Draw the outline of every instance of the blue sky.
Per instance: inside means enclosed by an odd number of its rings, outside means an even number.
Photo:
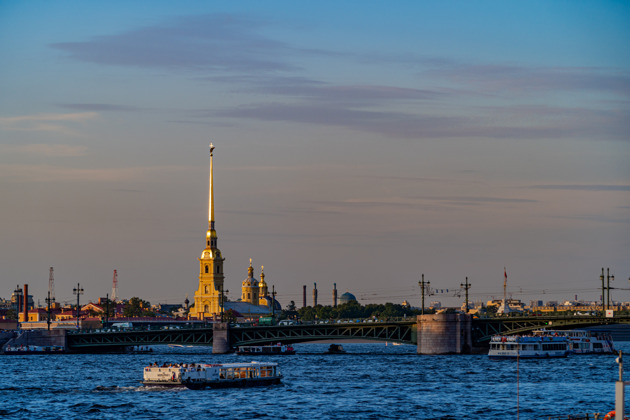
[[[630,142],[630,54],[628,50],[630,5],[625,2],[220,2],[146,2],[8,1],[0,3],[0,231],[0,295],[8,297],[16,284],[28,283],[36,299],[45,299],[49,266],[55,266],[57,299],[72,300],[71,288],[80,282],[91,300],[111,291],[112,269],[118,269],[121,296],[141,296],[154,302],[179,302],[197,288],[197,260],[204,245],[207,208],[208,142],[215,143],[216,210],[219,245],[225,257],[226,283],[235,299],[252,257],[258,274],[261,264],[283,303],[300,302],[302,286],[317,282],[321,303],[330,303],[331,284],[354,293],[363,303],[408,300],[418,305],[420,273],[437,289],[450,291],[430,298],[451,305],[461,301],[452,293],[468,275],[474,301],[502,295],[503,266],[507,267],[510,293],[521,299],[599,299],[598,282],[601,267],[611,267],[617,288],[630,288]],[[613,298],[630,301],[630,291],[614,290]]]

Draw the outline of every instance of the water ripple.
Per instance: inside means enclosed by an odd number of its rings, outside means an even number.
[[[517,404],[522,419],[543,419],[578,414],[608,412],[614,408],[614,383],[619,373],[612,356],[580,356],[550,360],[524,360],[519,362],[517,399],[517,366],[514,360],[490,360],[484,355],[460,356],[416,356],[414,347],[348,343],[344,345],[349,355],[324,355],[327,344],[297,344],[298,355],[264,359],[279,362],[285,375],[284,385],[259,388],[193,391],[160,387],[145,387],[140,384],[143,367],[154,362],[229,362],[250,360],[236,355],[212,355],[210,349],[156,347],[152,354],[68,355],[0,357],[0,367],[4,373],[0,386],[0,417],[24,419],[78,418],[117,419],[130,416],[136,420],[162,418],[316,419],[331,420],[352,418],[369,419],[502,419],[515,417]],[[630,351],[630,343],[620,343],[619,348]],[[39,369],[28,369],[36,361]]]

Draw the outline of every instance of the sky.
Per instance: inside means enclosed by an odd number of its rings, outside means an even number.
[[[76,301],[71,289],[80,283],[87,302],[112,292],[113,269],[118,270],[118,297],[138,296],[153,303],[180,303],[198,288],[199,257],[205,246],[208,206],[209,143],[213,142],[216,226],[230,298],[237,299],[251,258],[258,278],[261,265],[281,304],[302,304],[302,285],[307,285],[308,305],[316,282],[321,304],[331,304],[333,283],[341,294],[350,290],[362,304],[407,301],[419,307],[422,274],[434,293],[425,300],[461,305],[461,285],[468,276],[472,302],[502,297],[505,267],[509,294],[528,303],[532,300],[601,299],[601,267],[610,268],[613,299],[630,302],[630,3],[622,1],[342,1],[241,1],[235,2],[163,1],[3,1],[0,9],[0,296],[8,299],[17,285],[28,284],[36,302],[45,303],[50,266],[54,267],[55,297],[60,302]]]

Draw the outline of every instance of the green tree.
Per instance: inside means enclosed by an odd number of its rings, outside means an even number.
[[[337,307],[338,317],[341,318],[361,318],[363,315],[363,309],[361,305],[356,301],[353,300],[348,302]]]
[[[299,315],[294,301],[292,300],[282,312],[279,318],[282,319],[296,319]]]
[[[150,310],[150,303],[141,299],[138,297],[132,297],[123,308],[123,316],[128,317],[152,316],[156,315]]]
[[[310,321],[314,320],[317,314],[316,310],[312,307],[308,306],[307,307],[303,307],[298,310],[299,318],[305,321]]]

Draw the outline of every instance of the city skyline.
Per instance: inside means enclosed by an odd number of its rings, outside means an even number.
[[[57,300],[73,302],[72,288],[80,282],[88,302],[111,292],[113,269],[118,270],[120,297],[139,296],[154,303],[190,301],[198,285],[198,258],[206,239],[208,203],[208,143],[216,145],[214,166],[216,231],[225,262],[225,286],[235,300],[252,257],[256,278],[263,264],[267,281],[284,307],[292,300],[300,307],[305,284],[310,305],[313,283],[318,283],[319,303],[330,304],[334,282],[340,294],[350,290],[362,304],[407,301],[418,307],[422,273],[434,289],[450,291],[427,298],[452,306],[463,300],[453,294],[468,276],[471,302],[503,297],[504,266],[508,274],[508,293],[523,300],[600,299],[602,266],[615,275],[611,298],[630,302],[630,127],[629,5],[621,2],[405,2],[401,3],[245,1],[234,4],[154,1],[120,2],[32,1],[0,3],[0,38],[10,42],[0,43],[0,197],[0,296],[9,297],[16,284],[28,283],[35,300],[44,300],[48,287],[48,269],[54,267]]]

